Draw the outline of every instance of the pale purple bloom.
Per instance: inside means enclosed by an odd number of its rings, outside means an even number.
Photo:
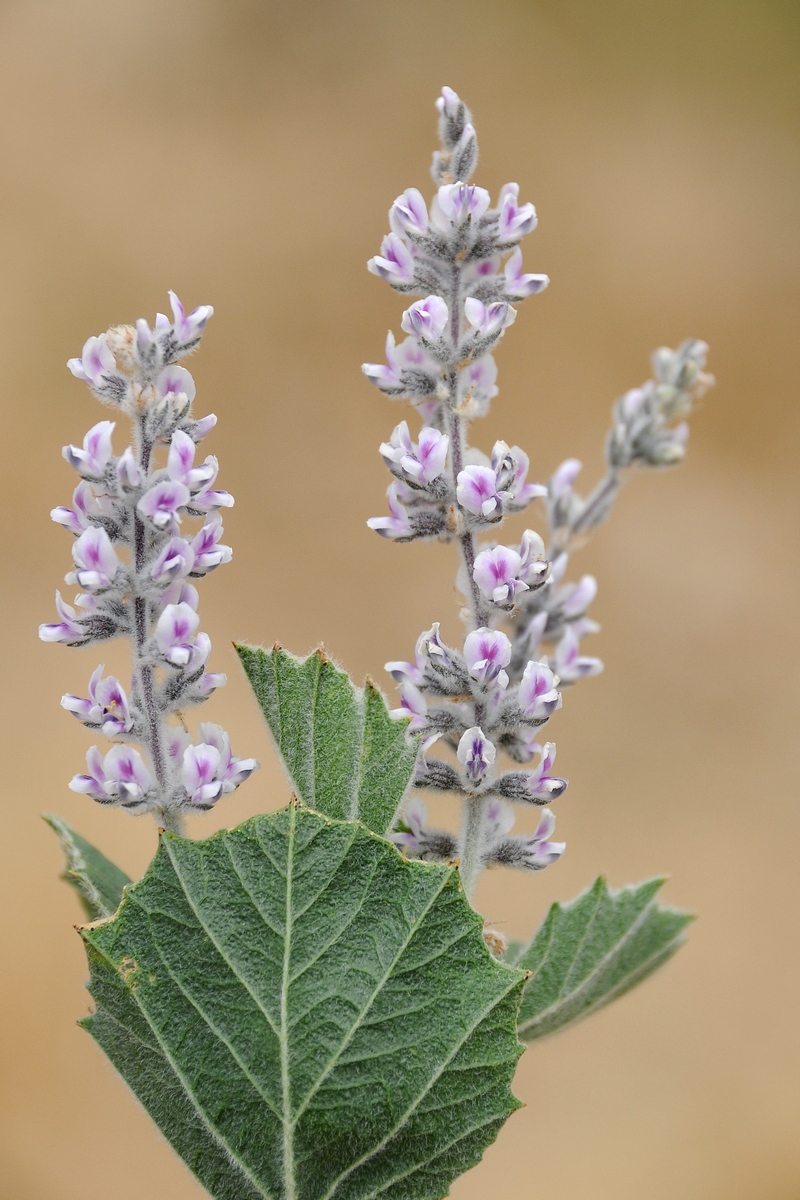
[[[459,108],[462,104],[461,99],[455,91],[447,86],[443,86],[441,93],[435,102],[437,110],[441,116],[446,116],[450,118],[457,116]]]
[[[231,792],[249,777],[259,766],[258,761],[252,758],[244,759],[232,755],[229,736],[221,726],[208,722],[199,724],[198,733],[204,744],[209,745],[217,750],[220,757],[217,775],[223,785],[223,792]]]
[[[220,515],[215,512],[209,518],[205,524],[192,540],[191,547],[194,557],[192,569],[193,574],[206,574],[218,566],[230,562],[232,558],[232,551],[230,547],[220,544],[219,540],[223,533],[223,527]]]
[[[106,590],[112,585],[118,569],[121,565],[108,534],[105,529],[99,526],[89,526],[75,541],[72,546],[72,557],[77,569],[66,576],[66,583],[76,584],[90,593]]]
[[[538,613],[530,620],[524,631],[523,638],[527,648],[528,653],[536,653],[543,636],[548,620],[548,613],[546,610]]]
[[[449,438],[433,428],[426,426],[421,430],[417,446],[411,439],[407,423],[403,421],[394,429],[390,443],[381,443],[380,454],[389,468],[398,467],[408,479],[421,486],[425,486],[441,475],[445,468],[449,444]]]
[[[193,547],[183,538],[176,537],[170,539],[162,548],[149,571],[153,582],[159,585],[163,585],[186,576],[194,569],[195,557]]]
[[[68,360],[67,365],[73,376],[87,383],[96,389],[102,388],[104,381],[104,377],[115,375],[117,371],[117,365],[113,354],[107,343],[106,333],[95,337],[90,337],[84,345],[81,358],[73,358]]]
[[[217,422],[216,414],[212,413],[205,417],[189,422],[191,429],[191,433],[194,441],[198,443],[214,428]]]
[[[580,646],[578,633],[572,625],[568,625],[555,647],[553,661],[556,672],[563,683],[572,684],[584,678],[594,676],[602,672],[603,664],[601,660],[592,657],[580,655]]]
[[[412,234],[422,235],[426,233],[428,225],[428,215],[425,201],[420,192],[415,188],[409,188],[395,200],[389,212],[389,220],[392,231],[397,235]]]
[[[400,708],[391,711],[391,716],[410,718],[409,729],[415,731],[424,727],[427,722],[427,704],[423,695],[412,682],[404,682],[400,689]]]
[[[155,390],[160,401],[171,401],[176,402],[180,399],[185,404],[190,404],[196,396],[196,387],[192,376],[188,370],[177,365],[171,364],[160,373],[155,382]]]
[[[547,495],[547,488],[542,485],[527,482],[527,474],[529,467],[529,459],[526,453],[517,446],[509,448],[505,442],[497,441],[493,449],[492,456],[492,466],[497,477],[498,487],[505,492],[505,507],[510,511],[521,511],[536,498]]]
[[[101,677],[105,666],[101,665],[96,668],[89,681],[89,698],[82,698],[68,693],[62,697],[61,705],[85,724],[101,728],[106,737],[113,738],[130,732],[133,726],[127,695],[119,680],[113,677]]]
[[[470,513],[485,518],[502,516],[502,498],[498,491],[495,472],[489,467],[474,465],[464,468],[457,476],[457,498],[460,505]]]
[[[584,613],[595,597],[597,592],[597,583],[595,577],[586,574],[579,582],[568,589],[562,589],[562,595],[560,596],[561,610],[565,618],[569,619],[579,616]]]
[[[436,224],[446,232],[449,225],[459,226],[469,219],[476,221],[486,212],[490,203],[489,193],[483,188],[461,182],[450,184],[444,184],[438,190],[432,211],[433,218]]]
[[[492,398],[499,393],[496,385],[497,367],[494,358],[487,354],[469,363],[461,373],[459,379],[459,408],[476,416],[484,415]]]
[[[517,595],[528,590],[528,585],[520,578],[522,571],[522,561],[520,555],[513,549],[503,546],[498,546],[492,549],[483,551],[476,556],[473,572],[473,577],[484,596],[495,604],[507,607],[513,605]]]
[[[531,586],[538,585],[544,581],[548,574],[551,565],[544,559],[545,549],[543,539],[534,531],[529,529],[524,532],[519,549],[521,563],[520,578]]]
[[[227,675],[223,673],[204,672],[199,681],[197,688],[199,695],[203,698],[207,698],[214,690],[227,684]]]
[[[422,633],[418,639],[415,650],[415,663],[395,661],[385,663],[385,670],[391,674],[395,681],[401,683],[408,682],[417,686],[423,684],[425,668],[430,664],[435,668],[447,670],[453,668],[452,651],[442,642],[439,632],[439,623],[435,622],[429,630]]]
[[[186,433],[179,429],[174,432],[171,439],[167,463],[167,469],[170,479],[184,484],[190,491],[196,492],[214,480],[218,471],[218,461],[210,455],[200,467],[193,466],[196,449],[195,441]]]
[[[490,848],[485,858],[487,865],[502,865],[530,870],[541,870],[559,859],[566,849],[566,843],[548,841],[555,828],[555,818],[551,810],[545,809],[542,813],[535,834],[502,839]]]
[[[572,494],[575,481],[582,468],[582,464],[580,460],[571,457],[562,463],[551,478],[549,486],[550,495],[558,499]]]
[[[556,688],[554,674],[545,663],[533,660],[528,662],[517,690],[517,699],[526,719],[538,722],[546,721],[561,705],[562,699]]]
[[[209,808],[221,795],[231,793],[259,767],[257,760],[236,758],[231,753],[228,734],[218,725],[202,722],[199,728],[199,736],[203,739],[199,744],[186,746],[183,753],[181,771],[181,781],[187,792],[192,803],[201,808]]]
[[[464,654],[470,675],[481,685],[485,687],[495,682],[503,689],[508,686],[508,676],[504,668],[509,664],[511,657],[511,643],[506,635],[500,631],[488,629],[484,627],[467,634],[464,645]]]
[[[181,520],[180,509],[186,506],[191,500],[190,491],[184,483],[169,479],[157,483],[144,494],[137,504],[137,511],[143,516],[149,519],[155,528],[161,531],[173,531]]]
[[[64,506],[59,506],[50,511],[51,519],[77,536],[102,518],[112,516],[113,508],[110,499],[106,497],[97,498],[87,480],[81,480],[73,492],[73,510]]]
[[[132,447],[127,447],[118,460],[116,466],[116,472],[118,483],[123,490],[132,490],[141,485],[141,475]]]
[[[153,786],[153,780],[138,751],[125,745],[114,745],[104,758],[96,745],[86,753],[88,773],[74,776],[69,785],[71,790],[89,795],[100,803],[112,803],[117,801],[124,806],[134,807],[143,801]]]
[[[206,660],[210,651],[210,640],[206,634],[197,632],[199,624],[199,615],[188,603],[183,602],[178,604],[169,604],[163,610],[156,625],[154,634],[157,647],[164,659],[171,664],[191,671],[200,667]]]
[[[540,761],[533,770],[525,774],[525,788],[532,800],[545,803],[556,799],[561,796],[567,787],[567,780],[559,777],[551,776],[550,772],[556,757],[556,748],[555,743],[549,742],[541,746],[537,742],[532,749],[540,753]]]
[[[505,293],[508,298],[514,300],[520,300],[542,291],[549,284],[549,277],[544,274],[524,274],[522,267],[523,260],[521,248],[517,247],[509,257],[504,267],[505,287]]]
[[[497,838],[506,835],[515,824],[515,815],[513,806],[500,799],[494,798],[488,802],[484,819],[484,830],[487,841],[493,841]]]
[[[402,822],[405,828],[394,831],[389,836],[391,841],[413,856],[419,855],[423,849],[425,832],[427,827],[427,809],[425,803],[417,796],[410,798],[406,806]]]
[[[401,485],[394,481],[387,490],[387,498],[390,516],[371,518],[367,521],[367,526],[381,536],[391,539],[409,537],[413,532],[407,512],[400,498],[401,492]]]
[[[201,490],[192,495],[191,504],[191,509],[205,512],[224,507],[233,507],[235,502],[233,497],[228,491],[211,488],[217,477],[219,466],[216,456],[208,456],[202,466],[195,470],[209,473],[207,481]]]
[[[92,427],[85,436],[82,449],[72,445],[63,447],[63,456],[70,465],[83,476],[94,478],[100,478],[104,475],[105,469],[113,456],[111,437],[116,423],[108,421],[101,421]]]
[[[403,314],[401,324],[402,329],[407,333],[428,341],[437,341],[446,327],[449,319],[449,311],[446,303],[442,298],[436,295],[431,295],[414,303]]]
[[[517,312],[513,307],[504,301],[493,302],[487,306],[480,300],[474,297],[469,297],[465,302],[464,308],[466,319],[477,333],[485,337],[493,337],[502,332],[516,320]]]
[[[175,293],[169,290],[170,303],[173,315],[173,327],[178,341],[183,344],[190,343],[199,339],[214,311],[213,306],[203,305],[196,308],[187,316],[181,302]],[[155,328],[159,328],[158,317]]]
[[[405,285],[412,283],[414,276],[414,256],[405,241],[397,234],[393,232],[384,237],[381,247],[381,255],[375,256],[368,261],[368,268],[370,272],[385,279],[390,283]]]
[[[85,640],[88,635],[81,624],[74,608],[62,600],[61,593],[57,590],[55,594],[55,602],[60,622],[52,624],[40,624],[38,633],[41,640],[47,642],[54,642],[73,643]]]
[[[473,786],[477,786],[483,783],[494,764],[496,757],[496,749],[494,745],[484,734],[480,728],[476,726],[466,731],[460,739],[456,752],[458,760],[462,767],[467,782]]]
[[[517,183],[508,183],[501,190],[499,207],[500,211],[498,229],[499,240],[504,243],[516,242],[536,228],[537,220],[536,212],[533,204],[518,205],[518,196],[519,188]]]
[[[362,371],[371,382],[380,388],[386,388],[393,389],[401,386],[401,379],[400,374],[402,365],[398,357],[396,344],[393,332],[388,331],[385,350],[387,361],[386,365],[382,364],[365,363],[361,366]]]

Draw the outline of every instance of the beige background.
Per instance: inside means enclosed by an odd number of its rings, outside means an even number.
[[[39,644],[34,633],[68,564],[68,539],[46,517],[73,484],[59,449],[105,415],[63,367],[88,335],[163,307],[170,285],[191,305],[212,302],[218,310],[194,364],[201,413],[214,409],[221,421],[209,444],[238,503],[225,525],[236,558],[202,587],[202,620],[232,681],[203,714],[230,727],[237,751],[263,759],[256,779],[191,831],[196,836],[284,803],[288,792],[228,643],[235,636],[306,651],[320,639],[358,678],[411,651],[416,634],[437,618],[454,637],[453,552],[439,546],[395,547],[368,534],[364,519],[383,511],[385,478],[376,447],[402,415],[361,378],[359,362],[380,357],[387,326],[398,328],[402,301],[366,272],[394,196],[406,185],[428,188],[434,97],[446,82],[473,106],[484,151],[478,179],[493,190],[511,177],[538,206],[541,227],[526,244],[527,268],[551,274],[552,288],[526,304],[499,354],[501,395],[475,440],[486,449],[498,435],[529,449],[538,479],[572,453],[596,476],[611,401],[647,375],[650,349],[692,335],[709,340],[718,384],[695,417],[688,463],[678,471],[636,478],[579,564],[600,576],[598,652],[608,671],[570,694],[552,728],[571,790],[558,807],[559,831],[570,847],[562,863],[535,879],[497,872],[482,885],[481,905],[511,935],[531,932],[552,899],[569,899],[603,870],[614,885],[668,871],[667,899],[700,913],[689,944],[659,977],[590,1022],[525,1054],[516,1087],[526,1104],[480,1166],[453,1188],[459,1200],[508,1195],[555,1200],[796,1200],[800,1197],[799,808],[796,792],[797,578],[798,53],[800,9],[782,0],[432,0],[8,1],[0,7],[0,287],[5,494],[3,611],[5,732],[0,1196],[5,1200],[187,1200],[201,1193],[75,1020],[88,1009],[76,900],[58,880],[59,850],[38,813],[58,811],[135,875],[154,849],[154,823],[104,811],[66,790],[90,739],[57,704],[63,690],[81,691],[99,655]],[[109,647],[104,661],[123,671],[122,649]]]

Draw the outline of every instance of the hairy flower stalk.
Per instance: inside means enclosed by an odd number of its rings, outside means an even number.
[[[198,420],[191,415],[196,386],[189,372],[175,363],[196,348],[213,309],[204,305],[187,315],[175,293],[170,293],[173,320],[158,313],[154,330],[142,319],[135,326],[117,326],[87,341],[81,358],[68,361],[72,374],[88,383],[96,397],[132,420],[132,444],[117,458],[111,446],[115,422],[101,421],[88,432],[81,447],[65,446],[64,457],[81,477],[73,495],[73,508],[55,508],[50,516],[74,535],[72,555],[75,567],[65,581],[81,589],[71,607],[56,593],[59,622],[40,626],[41,640],[81,647],[124,635],[132,646],[132,677],[129,692],[100,665],[90,678],[87,697],[65,694],[61,704],[87,727],[115,742],[104,756],[96,745],[87,753],[87,773],[75,775],[69,786],[101,803],[119,805],[134,813],[152,812],[161,826],[180,832],[183,812],[206,811],[259,767],[255,760],[234,758],[227,733],[216,724],[202,723],[195,743],[185,729],[183,710],[208,698],[227,678],[205,670],[211,648],[209,636],[199,631],[198,594],[193,582],[231,559],[232,551],[220,541],[223,531],[220,510],[233,505],[233,496],[214,487],[219,467],[213,455],[196,465],[196,447],[217,422],[213,414]],[[193,535],[183,525],[187,516],[202,522]]]
[[[654,378],[618,400],[606,447],[607,475],[585,501],[573,489],[581,464],[569,458],[544,486],[528,482],[529,459],[521,449],[498,440],[489,456],[467,444],[468,426],[486,413],[497,391],[493,350],[518,315],[512,305],[545,289],[548,277],[524,271],[519,241],[537,226],[534,205],[520,202],[516,183],[505,184],[494,206],[487,190],[469,183],[478,159],[477,137],[468,109],[452,89],[444,88],[437,102],[441,149],[434,154],[432,174],[438,189],[429,208],[421,193],[412,187],[396,199],[389,212],[390,231],[368,268],[402,293],[423,296],[404,312],[401,325],[407,336],[400,344],[388,333],[385,364],[363,364],[364,373],[387,397],[409,399],[423,423],[416,443],[405,420],[379,450],[393,478],[388,491],[389,515],[367,522],[381,536],[401,542],[422,538],[456,542],[462,559],[457,581],[465,600],[466,639],[460,650],[443,643],[436,623],[418,639],[415,661],[386,664],[400,688],[400,713],[409,717],[409,733],[421,739],[416,782],[420,788],[458,793],[465,808],[460,836],[428,827],[424,803],[414,796],[393,839],[411,856],[443,860],[458,858],[465,890],[471,898],[482,869],[502,865],[537,871],[559,859],[566,845],[550,840],[556,821],[548,805],[564,793],[568,781],[552,774],[556,745],[538,740],[540,730],[562,704],[562,689],[603,670],[600,660],[581,654],[581,638],[599,628],[586,614],[597,589],[593,576],[567,583],[568,554],[576,541],[607,518],[626,470],[635,465],[666,467],[684,458],[691,402],[713,381],[703,371],[707,346],[691,339],[675,351],[661,349],[653,357]],[[499,545],[494,536],[507,515],[523,511],[536,498],[543,498],[550,530],[547,544],[530,528],[514,546]],[[515,805],[544,807],[534,835],[511,836]],[[427,753],[436,741],[453,752],[453,761]],[[501,770],[500,752],[527,769]]]

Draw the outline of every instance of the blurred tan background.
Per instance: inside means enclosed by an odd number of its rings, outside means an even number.
[[[218,309],[193,367],[200,413],[216,410],[221,423],[207,443],[238,503],[225,522],[235,561],[201,587],[203,624],[215,640],[213,664],[232,680],[202,714],[231,728],[236,751],[261,757],[263,771],[191,831],[195,837],[285,803],[288,791],[229,645],[233,636],[306,651],[321,640],[358,679],[407,654],[434,618],[456,637],[453,552],[439,546],[394,547],[367,532],[365,518],[384,511],[385,474],[376,447],[404,414],[365,383],[358,364],[380,358],[387,326],[398,328],[403,301],[365,271],[395,194],[411,184],[428,191],[436,93],[447,82],[473,106],[483,151],[478,180],[492,190],[512,178],[538,207],[541,228],[525,244],[526,269],[550,273],[551,289],[526,304],[499,354],[501,396],[474,439],[487,450],[498,435],[529,449],[539,479],[570,453],[584,459],[589,483],[601,469],[601,443],[614,397],[647,377],[649,351],[691,335],[707,339],[718,384],[694,417],[689,459],[679,471],[635,477],[614,516],[575,565],[599,575],[601,634],[591,643],[607,672],[569,694],[552,727],[570,789],[557,811],[567,857],[541,877],[494,873],[482,884],[481,907],[512,936],[530,933],[552,899],[568,900],[602,871],[614,885],[669,871],[666,899],[700,913],[688,946],[655,980],[570,1033],[526,1052],[516,1086],[525,1103],[478,1168],[455,1185],[457,1200],[510,1195],[549,1200],[798,1200],[800,1196],[800,888],[797,780],[797,419],[799,6],[779,0],[327,0],[127,0],[7,0],[0,9],[0,312],[5,489],[3,619],[4,788],[2,898],[0,1194],[4,1200],[189,1200],[201,1193],[76,1021],[88,1008],[76,899],[58,880],[60,851],[38,814],[54,809],[136,876],[154,851],[154,823],[103,810],[66,790],[90,738],[57,704],[62,691],[81,691],[97,660],[124,671],[121,648],[76,653],[35,640],[69,560],[68,538],[46,517],[74,485],[59,449],[106,415],[63,367],[89,335],[165,306],[167,289]]]

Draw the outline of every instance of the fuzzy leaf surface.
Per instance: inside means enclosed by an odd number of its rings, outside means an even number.
[[[309,806],[333,818],[361,820],[370,830],[384,836],[391,828],[412,780],[417,748],[406,739],[407,721],[390,717],[384,697],[369,679],[362,690],[319,649],[303,660],[276,646],[271,651],[239,644],[235,646],[297,795]]]
[[[683,944],[685,928],[692,919],[692,915],[656,903],[655,897],[665,880],[655,879],[613,891],[601,877],[588,889],[568,904],[553,903],[545,920],[530,943],[511,947],[506,960],[531,972],[523,994],[518,1031],[522,1040],[533,1041],[572,1025],[630,990],[660,967]]]
[[[131,882],[130,878],[91,844],[74,831],[66,822],[52,814],[46,814],[44,819],[58,837],[66,858],[66,866],[62,878],[76,891],[84,911],[91,921],[112,915],[119,907],[124,886]]]
[[[456,870],[404,860],[393,846],[356,823],[331,820],[294,800],[289,807],[198,842],[163,833],[156,856],[141,882],[128,888],[117,916],[83,928],[97,1010],[84,1023],[208,1192],[222,1200],[430,1200],[447,1195],[452,1180],[479,1160],[509,1114],[519,1106],[509,1086],[521,1048],[516,1035],[516,1015],[525,975],[491,957],[482,939],[482,921],[467,903]]]

